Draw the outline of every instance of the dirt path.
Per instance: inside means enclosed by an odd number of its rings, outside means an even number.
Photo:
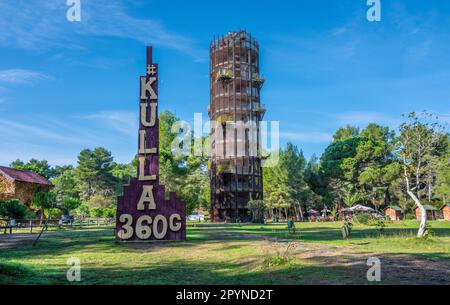
[[[450,260],[434,260],[416,257],[409,255],[403,255],[387,253],[362,251],[354,247],[338,247],[312,243],[294,242],[292,248],[289,252],[290,257],[297,260],[303,260],[331,267],[345,267],[349,273],[365,277],[366,272],[370,268],[367,264],[367,260],[372,257],[379,258],[381,265],[381,284],[392,284],[435,285],[450,284]],[[268,250],[277,253],[282,253],[287,247],[287,242],[281,242],[267,241],[264,245]]]
[[[37,237],[37,234],[21,234],[16,233],[12,234],[1,234],[0,237],[0,250],[3,249],[17,248],[29,245],[33,245],[32,244]]]
[[[323,244],[306,242],[293,242],[290,240],[281,240],[275,237],[269,237],[262,235],[228,232],[218,233],[218,238],[233,239],[245,239],[254,240],[255,237],[265,241],[260,246],[267,252],[274,254],[284,253],[288,244],[294,245],[289,252],[289,257],[300,260],[304,260],[331,267],[343,267],[347,268],[350,274],[354,274],[366,278],[367,269],[371,268],[367,265],[367,260],[372,257],[379,258],[381,265],[381,284],[401,284],[424,285],[435,285],[450,284],[450,260],[435,260],[418,257],[411,255],[364,251],[353,246],[331,246]],[[258,246],[255,242],[254,246]]]

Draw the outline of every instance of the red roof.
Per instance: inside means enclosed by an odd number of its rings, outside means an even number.
[[[41,176],[34,172],[14,169],[12,168],[0,166],[0,174],[5,176],[8,180],[18,181],[37,184],[44,185],[52,185],[52,183],[45,178]]]

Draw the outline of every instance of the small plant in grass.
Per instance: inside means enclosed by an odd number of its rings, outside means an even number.
[[[268,253],[266,253],[266,256],[263,262],[263,266],[266,267],[270,268],[271,267],[283,265],[288,263],[292,258],[292,254],[291,252],[296,248],[296,244],[293,242],[289,242],[285,249],[280,249],[280,248],[276,243],[275,246],[276,255],[271,255]]]
[[[287,257],[279,256],[281,255],[277,255],[275,256],[269,256],[264,262],[264,264],[268,267],[278,266],[286,264],[289,260]]]
[[[380,234],[383,234],[385,231],[386,223],[384,218],[382,217],[379,218],[373,221],[374,226],[375,226]]]
[[[432,236],[432,234],[431,225],[428,223],[426,223],[424,234],[422,237],[422,238],[426,240],[430,240]]]
[[[358,213],[354,218],[355,221],[361,224],[365,225],[369,225],[370,221],[372,220],[372,216],[370,214],[366,213]]]

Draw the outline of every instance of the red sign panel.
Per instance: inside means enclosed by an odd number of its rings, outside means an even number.
[[[118,198],[115,235],[117,242],[140,242],[160,240],[186,240],[186,205],[176,197],[176,193],[170,193],[167,199],[165,192],[165,186],[159,184],[159,173],[158,152],[159,144],[158,95],[158,65],[152,62],[152,48],[147,46],[146,76],[140,76],[140,116],[138,150],[138,178],[131,179],[130,184],[124,187],[123,196]]]

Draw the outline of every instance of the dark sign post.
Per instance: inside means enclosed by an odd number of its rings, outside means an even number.
[[[186,240],[186,205],[176,197],[176,193],[171,193],[168,199],[165,195],[165,186],[159,184],[158,146],[159,142],[158,98],[158,65],[152,62],[152,48],[147,46],[147,57],[146,76],[140,77],[140,116],[138,146],[138,178],[132,178],[129,185],[124,187],[123,194],[118,200],[116,222],[116,242],[141,242],[159,240]]]

